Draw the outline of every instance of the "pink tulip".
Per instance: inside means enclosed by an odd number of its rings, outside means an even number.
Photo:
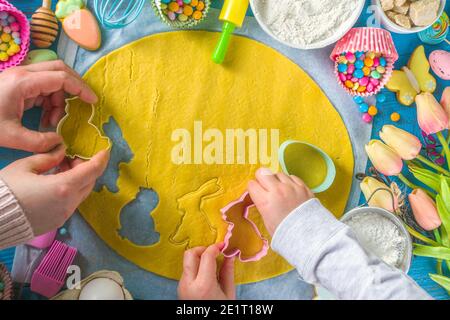
[[[386,145],[382,142],[378,140],[371,140],[365,147],[366,152],[369,158],[376,169],[381,173],[387,176],[396,176],[400,174],[403,168],[403,163],[401,157],[390,147]]]
[[[449,119],[450,121],[450,87],[447,87],[444,91],[442,95],[441,101],[440,103],[446,112]],[[450,124],[449,122],[449,126],[450,128]]]
[[[419,154],[421,150],[422,146],[420,140],[415,136],[406,131],[391,125],[385,125],[382,129],[379,134],[381,139],[390,147],[395,150],[400,157],[404,160],[412,160],[416,158]]]
[[[416,221],[424,230],[431,231],[436,229],[440,227],[442,223],[435,203],[426,193],[426,192],[420,189],[415,189],[409,196],[409,201]]]
[[[449,118],[446,112],[436,99],[432,94],[427,92],[421,94],[416,97],[417,112],[418,122],[420,127],[425,133],[429,135],[437,133],[442,131],[448,128]]]

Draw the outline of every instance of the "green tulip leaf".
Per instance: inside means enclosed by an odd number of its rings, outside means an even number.
[[[444,260],[450,260],[450,248],[442,247],[433,247],[416,244],[414,244],[414,252],[413,250],[414,255],[418,256],[427,257]]]
[[[440,175],[432,172],[432,171],[426,169],[420,168],[413,166],[409,166],[409,171],[413,174],[415,178],[433,190],[437,192],[441,191],[440,190],[441,183],[440,182]]]
[[[450,291],[450,278],[441,275],[433,274],[429,274],[430,278],[438,284],[448,291]]]
[[[449,247],[450,243],[449,233],[450,229],[450,214],[443,199],[441,195],[438,195],[436,198],[437,207],[440,218],[442,222],[442,224],[440,228],[441,229],[441,233],[442,243],[445,247]]]

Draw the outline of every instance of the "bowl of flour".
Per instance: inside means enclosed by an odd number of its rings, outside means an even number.
[[[412,243],[411,238],[402,221],[396,216],[390,212],[381,208],[369,207],[363,207],[352,210],[344,215],[344,217],[340,220],[351,228],[360,244],[367,250],[382,260],[387,264],[393,267],[400,269],[406,273],[408,272],[411,264],[412,254]]]
[[[365,4],[365,0],[250,0],[250,4],[255,17],[262,29],[272,37],[282,43],[288,46],[300,49],[316,49],[325,47],[336,42],[346,34],[354,25],[360,16]]]

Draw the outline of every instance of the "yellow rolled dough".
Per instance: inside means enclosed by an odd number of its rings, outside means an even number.
[[[220,209],[241,196],[260,164],[204,164],[176,165],[171,160],[172,150],[177,143],[170,140],[175,129],[186,129],[193,134],[194,121],[202,121],[203,130],[215,128],[224,133],[226,129],[279,129],[280,143],[288,139],[306,141],[320,147],[332,157],[337,167],[336,181],[328,191],[317,196],[338,218],[343,213],[351,187],[353,171],[353,153],[348,133],[340,116],[318,86],[298,66],[276,51],[262,44],[247,38],[235,36],[224,65],[215,65],[209,58],[219,37],[217,33],[197,31],[184,31],[159,34],[141,39],[102,57],[83,77],[100,97],[92,123],[101,128],[113,115],[135,157],[128,163],[120,163],[119,193],[111,193],[105,188],[92,194],[79,208],[82,215],[106,243],[122,256],[144,269],[171,279],[180,279],[183,254],[186,248],[223,241],[227,225],[221,218]],[[151,188],[159,194],[159,205],[151,214],[161,241],[151,246],[139,246],[119,236],[121,209],[135,199],[141,187]],[[258,262],[236,263],[236,283],[250,283],[278,276],[291,270],[291,266],[271,250],[268,255]],[[270,238],[257,211],[253,209],[249,217],[257,224],[266,239]],[[81,133],[77,139],[90,140]],[[74,111],[79,101],[73,101]]]

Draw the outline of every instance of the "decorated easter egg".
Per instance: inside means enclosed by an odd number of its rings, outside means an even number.
[[[429,59],[431,67],[435,74],[439,77],[445,80],[450,80],[450,52],[449,52],[442,50],[436,50],[431,53]]]
[[[26,65],[42,62],[46,61],[50,61],[57,60],[58,58],[57,54],[53,51],[48,49],[39,49],[37,50],[33,50],[29,52],[23,64]]]

